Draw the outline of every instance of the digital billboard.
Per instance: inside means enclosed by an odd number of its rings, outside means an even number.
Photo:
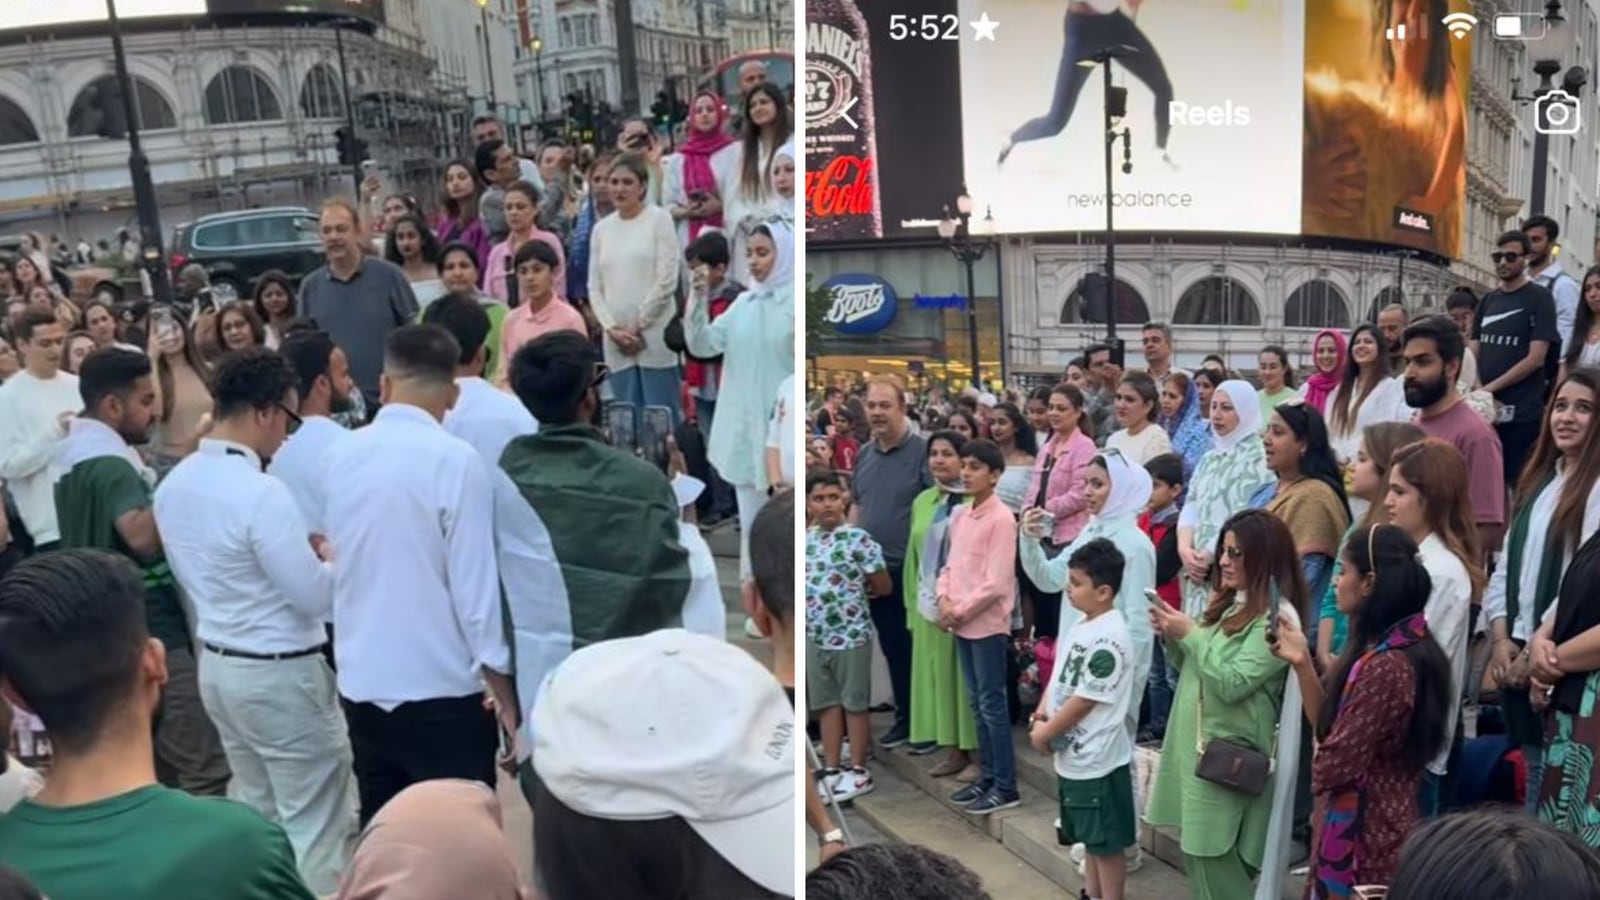
[[[1436,20],[1470,5],[1464,0],[1083,0],[1066,4],[1041,0],[807,0],[807,235],[820,243],[915,235],[926,237],[963,186],[1003,234],[1103,231],[1106,209],[1104,60],[1111,58],[1112,85],[1126,100],[1114,147],[1111,197],[1118,231],[1304,234],[1404,245],[1455,257],[1459,252],[1464,201],[1465,111],[1472,37],[1452,37]],[[1412,19],[1404,42],[1386,37],[1403,16]],[[982,19],[995,23],[989,40],[973,26]]]

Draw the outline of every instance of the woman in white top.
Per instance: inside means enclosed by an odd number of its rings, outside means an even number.
[[[384,259],[402,269],[416,297],[420,310],[425,311],[429,305],[447,292],[439,273],[440,244],[435,234],[418,212],[400,213],[388,230],[384,244]]]
[[[616,210],[596,224],[591,237],[588,283],[590,306],[604,330],[604,354],[616,400],[636,407],[655,406],[670,408],[674,424],[680,417],[679,397],[681,381],[678,355],[665,345],[664,330],[674,311],[680,261],[676,234],[669,212],[646,201],[649,170],[646,159],[632,152],[618,157],[610,172],[609,193]],[[764,404],[776,386],[776,380],[763,392]]]
[[[1037,443],[1035,434],[1021,410],[1015,404],[1007,402],[996,406],[989,425],[989,438],[1000,448],[1008,463],[995,489],[996,494],[1014,514],[1020,514],[1027,500],[1026,493],[1031,480],[1033,467],[1037,454]]]
[[[1117,450],[1140,467],[1155,457],[1173,451],[1169,435],[1156,422],[1159,406],[1159,391],[1154,379],[1144,372],[1132,372],[1124,376],[1115,394],[1114,411],[1116,419],[1121,428],[1107,438],[1105,448]]]
[[[739,148],[734,138],[727,133],[724,106],[714,93],[707,91],[697,95],[691,103],[687,139],[677,151],[663,159],[664,178],[663,199],[676,224],[680,248],[686,248],[706,229],[724,228],[724,207],[721,192],[723,185],[732,183],[739,160]]]
[[[763,83],[751,89],[744,99],[741,134],[731,169],[721,190],[724,220],[732,244],[731,277],[739,283],[749,284],[746,245],[756,225],[784,213],[792,214],[792,205],[778,194],[770,176],[774,157],[792,136],[793,126],[788,105],[782,91],[770,83]]]
[[[1512,523],[1483,601],[1482,618],[1495,643],[1490,675],[1503,686],[1509,734],[1528,758],[1529,809],[1537,798],[1544,734],[1541,722],[1528,705],[1527,687],[1533,656],[1523,649],[1539,635],[1549,636],[1554,599],[1573,554],[1600,526],[1600,431],[1595,412],[1600,403],[1600,371],[1579,368],[1558,385],[1553,401],[1547,406],[1544,425],[1516,488]]]
[[[1341,465],[1349,466],[1359,446],[1361,434],[1368,425],[1388,421],[1410,421],[1415,413],[1405,402],[1403,384],[1390,373],[1388,358],[1379,333],[1372,324],[1363,324],[1352,331],[1349,344],[1350,356],[1339,386],[1329,401],[1327,419],[1331,446]],[[1365,510],[1355,512],[1359,517]]]
[[[1427,766],[1422,792],[1424,817],[1438,814],[1440,780],[1446,775],[1448,759],[1457,726],[1469,661],[1468,628],[1471,609],[1483,595],[1486,580],[1471,502],[1470,477],[1464,457],[1448,441],[1429,439],[1403,446],[1392,454],[1385,508],[1391,524],[1405,531],[1417,543],[1421,559],[1433,586],[1424,610],[1428,629],[1450,662],[1451,688],[1445,732],[1449,738]]]
[[[1557,382],[1564,380],[1567,373],[1582,367],[1600,367],[1600,266],[1594,266],[1585,273],[1582,284],[1582,301],[1577,310],[1572,334],[1562,336],[1564,342],[1562,363]]]

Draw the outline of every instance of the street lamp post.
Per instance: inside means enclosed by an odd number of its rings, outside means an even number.
[[[337,56],[338,60],[346,128],[350,137],[351,146],[355,146],[356,131],[345,50],[343,39],[344,21],[336,21],[331,24],[335,31]],[[351,160],[351,174],[355,190],[353,195],[359,202],[362,181],[361,166],[362,160]]]
[[[1113,165],[1115,144],[1120,138],[1123,142],[1122,173],[1131,174],[1131,131],[1126,127],[1117,127],[1126,113],[1127,91],[1112,84],[1112,60],[1137,52],[1136,48],[1120,45],[1107,48],[1078,64],[1087,67],[1098,65],[1103,69],[1103,86],[1105,209],[1105,315],[1107,327],[1107,342],[1111,348],[1113,360],[1120,366],[1123,361],[1123,351],[1117,335],[1117,306],[1115,268],[1116,237],[1114,229],[1114,176]]]
[[[986,256],[996,229],[991,210],[987,211],[978,236],[973,235],[970,227],[974,204],[964,185],[956,202],[956,216],[952,217],[948,206],[944,208],[945,216],[938,226],[938,232],[949,250],[965,268],[967,294],[966,305],[972,385],[981,390],[982,384],[979,373],[980,363],[975,288],[975,264]]]
[[[492,113],[497,109],[497,100],[492,55],[489,34],[489,25],[487,15],[487,7],[490,0],[476,0],[480,8],[481,27],[487,83],[488,99],[489,108]]]
[[[540,115],[541,120],[549,118],[547,99],[542,69],[542,39],[537,36],[533,38],[530,46],[534,54]]]
[[[1575,101],[1587,81],[1588,73],[1581,65],[1565,69],[1560,90],[1571,98],[1549,96],[1557,91],[1554,80],[1562,72],[1571,53],[1574,31],[1563,16],[1561,0],[1548,0],[1545,5],[1545,18],[1548,25],[1546,36],[1536,45],[1539,56],[1532,68],[1540,80],[1531,97],[1512,97],[1525,102],[1532,101],[1535,111],[1535,134],[1533,150],[1533,172],[1530,186],[1529,215],[1540,215],[1545,211],[1549,162],[1549,140],[1552,128],[1560,128],[1569,121],[1576,125],[1582,110]],[[1556,109],[1561,119],[1559,123],[1549,114]]]
[[[106,0],[109,30],[113,45],[114,65],[126,122],[127,137],[130,149],[129,166],[140,232],[141,264],[147,278],[149,295],[156,304],[170,304],[173,300],[169,273],[165,265],[158,206],[147,159],[140,140],[134,84],[130,78],[115,0]]]

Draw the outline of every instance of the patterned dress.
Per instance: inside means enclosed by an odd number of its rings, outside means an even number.
[[[1263,443],[1258,439],[1247,438],[1230,448],[1214,448],[1204,457],[1193,476],[1180,525],[1193,523],[1193,546],[1199,551],[1212,552],[1221,534],[1222,527],[1231,516],[1247,508],[1252,497],[1259,488],[1274,479],[1265,463]],[[1209,599],[1209,586],[1184,579],[1184,613],[1199,620]]]

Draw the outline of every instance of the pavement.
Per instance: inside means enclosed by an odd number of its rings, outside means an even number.
[[[743,625],[745,619],[739,579],[739,530],[730,526],[725,526],[705,535],[716,559],[719,582],[728,612],[727,631],[729,642],[747,649],[765,666],[770,666],[771,653],[766,641],[754,641],[744,634]],[[504,827],[512,847],[525,883],[533,884],[532,867],[533,824],[532,811],[523,796],[516,779],[502,773],[497,789],[501,806]]]

